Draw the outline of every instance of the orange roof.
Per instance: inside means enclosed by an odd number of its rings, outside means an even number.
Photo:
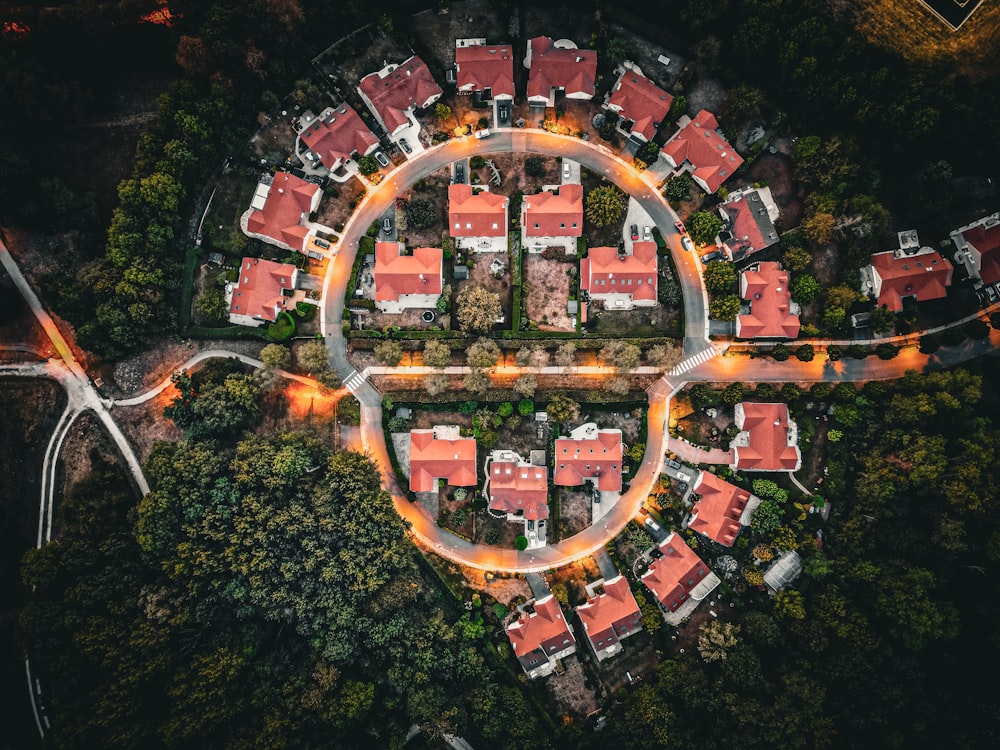
[[[511,45],[500,44],[456,48],[457,87],[459,91],[476,91],[480,92],[491,88],[492,97],[505,96],[514,97],[513,55]]]
[[[548,496],[547,467],[520,465],[514,461],[493,461],[490,465],[489,497],[491,509],[511,513],[523,512],[524,518],[528,520],[540,520],[548,517],[547,494]]]
[[[274,323],[278,313],[286,307],[287,298],[282,295],[283,290],[294,288],[293,281],[296,270],[296,266],[257,258],[244,258],[241,263],[240,275],[232,296],[230,307],[230,314],[253,317]]]
[[[701,498],[694,506],[689,528],[727,547],[732,546],[741,528],[740,518],[750,498],[750,493],[729,483],[706,471],[702,471],[692,488]]]
[[[710,573],[706,565],[676,532],[671,533],[658,547],[664,556],[652,561],[646,573],[642,575],[642,581],[664,607],[670,611],[676,611],[688,597],[690,592]]]
[[[529,40],[531,59],[527,94],[529,98],[543,97],[548,99],[552,89],[564,89],[566,95],[582,94],[592,97],[595,92],[595,82],[597,66],[597,52],[592,50],[555,48],[552,38],[540,36]]]
[[[378,242],[375,249],[375,259],[374,278],[377,301],[398,301],[402,295],[423,294],[440,295],[442,290],[443,251],[439,248],[415,248],[412,255],[400,255],[400,245],[396,242]]]
[[[745,402],[740,405],[743,412],[743,422],[740,429],[747,433],[748,446],[734,445],[736,468],[766,471],[786,471],[796,469],[802,459],[797,445],[789,445],[788,440],[791,424],[787,405],[782,403],[763,403]]]
[[[507,235],[507,213],[508,197],[486,191],[475,192],[471,185],[459,184],[449,185],[449,224],[451,237],[502,237]]]
[[[749,269],[743,272],[741,280],[741,296],[750,302],[750,313],[738,316],[736,335],[741,338],[784,338],[793,339],[797,337],[800,329],[799,315],[790,312],[791,298],[789,287],[790,278],[788,272],[783,270],[779,262],[761,262],[756,269]]]
[[[590,292],[592,297],[608,294],[630,294],[633,300],[657,300],[657,250],[654,242],[634,242],[632,255],[619,254],[616,247],[597,247],[588,249],[588,257],[581,260],[581,289]]]
[[[549,656],[565,649],[575,643],[575,638],[564,617],[557,600],[551,594],[534,602],[534,614],[522,613],[515,622],[507,626],[507,633],[514,653],[526,671],[530,670],[533,666],[547,660]]]
[[[871,264],[877,276],[875,281],[879,305],[886,305],[892,312],[900,312],[903,308],[903,298],[913,296],[919,301],[924,301],[944,298],[951,283],[953,274],[952,264],[937,252],[924,252],[908,255],[903,251],[891,251],[871,255]]]
[[[578,237],[582,236],[583,213],[583,189],[581,184],[567,184],[561,186],[558,193],[546,192],[524,196],[525,218],[523,224],[527,237],[560,237],[567,236]]]
[[[247,228],[249,232],[265,236],[296,249],[301,250],[309,231],[301,222],[307,218],[312,209],[314,199],[320,192],[320,187],[286,172],[279,172],[275,174],[262,210],[252,210],[248,218]]]
[[[474,486],[476,482],[476,442],[474,438],[438,439],[434,437],[434,431],[429,428],[410,431],[410,490],[414,492],[431,492],[437,489],[436,479],[444,479],[449,486]]]
[[[675,164],[679,166],[686,161],[693,165],[694,169],[693,175],[703,181],[708,187],[710,192],[715,192],[742,164],[744,160],[726,140],[717,132],[718,124],[714,115],[706,110],[701,110],[691,122],[679,131],[677,135],[663,147],[662,151],[672,159]]]
[[[617,110],[624,119],[633,121],[631,132],[641,134],[647,142],[653,139],[661,122],[666,118],[672,105],[673,97],[659,87],[649,79],[634,71],[626,69],[618,80],[608,101],[608,106]]]
[[[619,575],[604,582],[604,593],[588,600],[586,604],[580,605],[576,609],[585,631],[595,650],[602,650],[615,643],[621,638],[637,632],[642,626],[640,609],[625,578]]]
[[[981,223],[962,232],[962,235],[968,244],[974,248],[980,255],[980,278],[984,284],[989,285],[1000,281],[1000,224],[994,224],[987,228]]]
[[[379,141],[353,108],[345,103],[323,117],[316,120],[301,133],[302,141],[319,156],[321,162],[329,168],[333,168],[340,162],[348,159],[354,154],[367,155],[377,147]]]
[[[441,95],[442,91],[424,62],[415,54],[402,63],[382,79],[378,72],[370,74],[361,79],[358,88],[372,104],[386,128],[390,133],[408,122],[405,112],[410,107],[421,108],[428,105],[432,99]]]
[[[554,446],[555,460],[554,483],[559,486],[581,486],[585,479],[597,479],[598,490],[620,492],[622,484],[621,475],[622,451],[621,434],[620,430],[598,431],[596,438],[590,439],[557,438]]]

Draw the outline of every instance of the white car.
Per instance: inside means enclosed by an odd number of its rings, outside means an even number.
[[[562,169],[563,179],[568,181],[571,177],[571,168],[569,163],[564,160]]]
[[[647,242],[652,240],[651,227],[647,226],[643,226],[643,241],[647,241]]]
[[[475,138],[480,140],[488,138],[491,136],[491,131],[488,129],[483,129],[475,131],[474,136]]]
[[[660,531],[661,527],[651,518],[647,517],[644,522],[651,530],[656,531]]]
[[[693,243],[689,236],[686,235],[682,237],[682,245],[684,249],[690,252],[694,252],[695,248]]]

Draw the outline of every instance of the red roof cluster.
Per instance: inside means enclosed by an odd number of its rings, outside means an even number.
[[[600,430],[593,438],[579,439],[561,437],[555,440],[554,448],[555,460],[554,483],[559,486],[581,486],[586,479],[595,479],[599,490],[606,491],[620,492],[622,484],[621,475],[622,454],[621,432],[617,430]]]
[[[550,594],[534,603],[534,614],[522,613],[517,620],[508,626],[507,632],[514,654],[527,672],[536,665],[548,660],[549,657],[575,644],[575,638],[563,615],[558,601]]]
[[[283,294],[284,290],[293,289],[295,276],[297,270],[295,266],[257,258],[243,258],[237,285],[233,292],[230,307],[230,314],[250,317],[271,322],[275,321],[279,312],[285,309],[287,298]]]
[[[407,124],[406,110],[410,108],[423,108],[441,95],[442,91],[424,62],[415,54],[402,63],[384,77],[380,77],[378,72],[370,74],[361,79],[358,88],[371,104],[389,133],[395,132],[397,128]]]
[[[420,429],[410,431],[410,490],[414,492],[430,492],[438,490],[437,479],[444,479],[449,486],[474,486],[476,482],[476,442],[474,438],[441,439],[436,438],[432,429]]]
[[[797,337],[800,329],[799,315],[791,312],[791,296],[789,288],[790,276],[778,262],[762,262],[756,268],[744,271],[741,278],[741,296],[750,303],[750,313],[737,316],[736,335],[741,338],[784,338],[793,339]]]
[[[731,484],[706,471],[702,471],[691,489],[702,497],[694,506],[689,528],[727,547],[731,547],[742,527],[740,519],[751,497],[749,492]]]
[[[676,532],[672,532],[658,547],[664,556],[652,561],[646,573],[642,575],[642,581],[664,608],[672,612],[677,610],[689,597],[692,590],[710,573],[705,564]]]
[[[442,290],[443,251],[439,248],[415,248],[412,255],[401,255],[399,242],[376,242],[375,255],[374,278],[377,301],[398,301],[401,296],[416,294],[440,295]]]
[[[567,96],[578,98],[585,96],[589,98],[594,95],[597,64],[597,51],[572,48],[557,48],[550,37],[540,36],[529,40],[530,68],[527,94],[529,99],[549,98],[553,89],[563,90]]]
[[[548,502],[547,467],[526,465],[513,460],[499,461],[495,460],[490,463],[489,482],[490,509],[513,514],[521,512],[526,520],[540,520],[548,517]]]
[[[506,196],[484,191],[475,192],[472,186],[464,184],[454,184],[449,186],[449,224],[451,237],[502,237],[507,235],[507,210],[508,200]]]
[[[619,254],[618,249],[613,247],[597,247],[589,249],[587,258],[581,259],[581,288],[589,292],[592,298],[610,294],[630,294],[633,300],[642,301],[657,301],[657,250],[654,242],[634,242],[632,255]]]
[[[783,403],[764,403],[744,402],[736,406],[736,422],[741,432],[734,444],[735,468],[763,471],[790,471],[798,468],[802,458],[797,443],[797,430],[790,418],[787,405]],[[745,433],[745,441],[740,439]]]
[[[1000,282],[1000,223],[994,223],[988,227],[980,223],[963,231],[962,235],[967,243],[980,254],[980,279],[984,284],[989,285]]]
[[[582,237],[583,213],[583,185],[574,183],[560,186],[558,193],[546,191],[538,194],[524,196],[523,201],[525,216],[523,224],[527,237]]]
[[[919,301],[924,301],[944,298],[951,283],[953,274],[953,268],[950,262],[935,251],[909,254],[901,250],[879,253],[871,256],[871,263],[875,278],[875,288],[878,304],[887,306],[890,311],[897,312],[903,311],[903,297],[914,297]]]
[[[267,237],[298,250],[302,249],[310,230],[301,223],[314,208],[314,202],[320,193],[320,187],[286,172],[277,172],[274,177],[262,209],[253,209],[248,218],[247,228],[249,232]]]
[[[686,161],[694,167],[693,177],[702,183],[708,192],[715,192],[745,161],[717,131],[719,126],[715,116],[707,110],[701,110],[694,119],[678,132],[676,136],[663,147],[662,151],[677,167]]]
[[[640,135],[646,141],[652,141],[661,123],[667,117],[674,98],[647,78],[632,70],[625,69],[614,88],[608,101],[608,107],[615,110],[627,121],[632,121],[631,133]]]
[[[478,45],[455,48],[458,91],[475,91],[482,92],[490,88],[492,97],[514,97],[513,54],[511,45]]]
[[[335,109],[329,109],[301,132],[301,138],[308,148],[318,155],[322,164],[333,170],[343,161],[347,160],[354,154],[367,155],[377,147],[379,141],[355,110],[347,104],[343,104]]]
[[[590,599],[584,604],[577,607],[576,611],[583,625],[586,634],[596,652],[606,649],[616,644],[619,640],[638,631],[642,626],[640,609],[626,579],[622,575],[604,582],[604,593]]]

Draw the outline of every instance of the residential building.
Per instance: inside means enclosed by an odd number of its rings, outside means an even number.
[[[375,247],[374,282],[375,306],[384,313],[398,314],[407,309],[417,309],[434,308],[442,292],[443,251],[439,248],[415,248],[410,255],[401,254],[403,247],[399,242],[378,242]]]
[[[733,468],[749,471],[797,471],[801,465],[801,454],[799,449],[797,425],[790,417],[787,404],[781,403],[766,403],[745,402],[735,405],[735,423],[740,431],[730,444],[734,454]]]
[[[460,94],[478,94],[483,101],[514,101],[513,51],[512,46],[508,44],[487,45],[484,39],[467,40],[456,40],[455,60],[456,66],[457,89]]]
[[[456,247],[481,252],[506,252],[508,245],[508,234],[509,218],[508,213],[509,197],[493,193],[485,189],[464,184],[451,184],[449,188],[449,232],[456,241]]]
[[[743,159],[718,131],[719,125],[714,115],[706,110],[701,110],[693,120],[689,120],[662,148],[661,152],[669,164],[676,169],[689,171],[697,184],[708,193],[714,193],[743,163]]]
[[[734,261],[738,261],[777,243],[779,239],[775,224],[779,216],[779,210],[774,201],[769,187],[758,188],[748,187],[729,194],[727,200],[719,205],[719,213],[723,221],[723,228],[719,236],[729,258]]]
[[[603,592],[595,596],[591,595],[586,603],[577,607],[576,611],[591,648],[600,662],[622,651],[621,641],[643,629],[640,609],[626,579],[620,574],[612,579],[603,581]]]
[[[514,653],[525,672],[530,679],[547,676],[554,671],[558,661],[576,652],[576,643],[574,635],[564,617],[559,604],[552,594],[535,601],[531,612],[522,612],[517,619],[507,626],[506,631]]]
[[[506,512],[509,520],[517,521],[526,520],[538,521],[548,518],[548,474],[546,466],[536,466],[525,460],[516,452],[509,450],[494,450],[488,463],[487,478],[484,484],[483,493],[489,500],[489,509]]]
[[[571,41],[565,38],[554,41],[550,37],[540,36],[529,40],[524,66],[530,70],[527,91],[529,103],[555,106],[556,96],[560,94],[571,99],[591,100],[594,96],[597,65],[597,53],[593,50],[581,50]]]
[[[390,64],[378,71],[363,77],[358,86],[359,94],[391,138],[409,127],[420,127],[413,118],[413,111],[428,107],[441,97],[442,91],[425,64],[419,57],[414,55],[398,65]]]
[[[583,188],[581,184],[564,184],[555,192],[546,191],[536,194],[524,196],[522,202],[522,244],[529,252],[540,253],[549,247],[560,247],[568,254],[575,254],[577,247],[576,239],[582,236],[583,222]]]
[[[790,277],[778,262],[761,262],[757,266],[746,269],[740,276],[740,294],[745,303],[741,314],[736,317],[736,337],[749,339],[795,339],[800,331],[799,306],[792,301],[789,287]]]
[[[322,194],[319,186],[285,172],[278,172],[273,175],[265,175],[258,184],[250,208],[241,218],[241,227],[246,235],[289,250],[305,253],[312,231],[309,225],[309,216],[318,209]]]
[[[970,277],[976,280],[976,287],[991,287],[1000,292],[1000,212],[982,218],[951,233],[951,237],[957,249],[954,260],[965,265]]]
[[[300,135],[301,140],[326,168],[333,172],[340,168],[348,160],[369,154],[377,149],[379,141],[355,110],[344,102],[335,108],[329,106],[317,118],[306,124]]]
[[[694,505],[686,526],[711,540],[730,548],[743,527],[749,525],[754,512],[761,502],[755,495],[732,484],[707,471],[702,471],[695,480],[691,490],[700,497]]]
[[[706,596],[719,585],[720,581],[677,532],[673,531],[658,545],[661,557],[653,559],[647,571],[641,577],[642,582],[653,595],[666,620],[672,624],[689,615]]]
[[[590,248],[587,256],[581,260],[581,290],[587,292],[591,301],[601,300],[606,310],[630,310],[636,307],[652,307],[658,305],[657,288],[657,250],[655,242],[635,241],[630,255],[614,247],[598,247]]]
[[[861,269],[862,291],[876,300],[878,306],[885,306],[893,312],[901,312],[906,304],[945,298],[953,277],[953,265],[938,252],[929,247],[914,246],[885,252],[873,254],[870,259],[870,265]]]
[[[583,485],[586,480],[593,480],[598,491],[620,493],[622,486],[622,432],[617,429],[599,430],[595,423],[587,423],[571,431],[570,436],[556,439],[554,445],[554,485],[574,487]]]
[[[236,325],[257,326],[262,322],[274,323],[279,314],[290,307],[294,309],[294,304],[290,304],[290,297],[297,284],[298,270],[293,264],[283,264],[268,260],[245,257],[241,262],[239,276],[236,282],[227,284],[225,293],[229,306],[229,321]]]
[[[477,482],[476,469],[476,442],[474,438],[462,438],[458,426],[449,425],[410,431],[410,453],[409,458],[410,490],[414,492],[437,492],[439,480],[443,480],[446,486],[466,487],[475,486]]]
[[[622,133],[641,143],[652,141],[662,123],[668,115],[674,98],[643,75],[629,62],[625,62],[619,77],[606,98],[604,108],[621,117],[616,127]]]

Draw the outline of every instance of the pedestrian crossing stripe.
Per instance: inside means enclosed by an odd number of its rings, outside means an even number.
[[[718,350],[713,347],[710,347],[682,361],[670,371],[669,375],[674,376],[680,375],[689,371],[713,358],[719,354]]]
[[[344,382],[344,386],[354,394],[366,378],[361,373],[354,371]]]

